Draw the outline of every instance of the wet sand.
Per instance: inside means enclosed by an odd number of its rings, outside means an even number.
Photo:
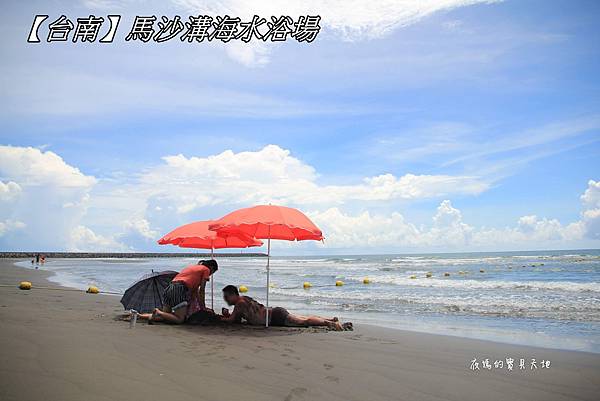
[[[48,272],[14,267],[14,260],[0,260],[0,400],[224,400],[264,401],[269,400],[349,400],[366,401],[389,400],[597,400],[600,393],[600,354],[553,350],[363,326],[358,326],[354,332],[331,332],[275,328],[174,326],[137,324],[132,330],[126,322],[116,321],[114,317],[123,312],[117,296],[87,294],[81,291],[36,289],[36,285],[58,287],[47,281]],[[527,370],[492,369],[469,370],[472,358],[496,360],[510,358],[527,360]],[[529,370],[532,358],[552,361],[549,369]],[[23,280],[32,281],[34,288],[28,291],[19,290],[16,285]]]

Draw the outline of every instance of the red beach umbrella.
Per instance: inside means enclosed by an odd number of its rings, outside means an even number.
[[[228,235],[227,234],[219,235],[214,231],[209,230],[208,226],[214,222],[210,220],[206,221],[199,221],[181,226],[170,232],[157,241],[161,245],[170,244],[185,248],[189,248],[210,249],[212,258],[214,253],[214,249],[233,248],[244,248],[262,246],[263,242],[245,234],[239,233]],[[211,308],[214,308],[214,282],[211,278]]]
[[[266,303],[267,309],[266,324],[268,328],[269,287],[270,283],[270,243],[271,239],[294,241],[309,240],[323,240],[322,231],[305,215],[297,209],[282,206],[270,205],[261,205],[252,207],[240,209],[225,216],[209,225],[209,229],[216,231],[218,235],[226,237],[230,235],[241,234],[255,238],[268,240],[267,279],[267,286]]]
[[[216,249],[231,248],[245,248],[258,246],[262,246],[263,242],[251,236],[240,233],[233,233],[230,235],[219,235],[214,231],[209,230],[209,225],[215,222],[208,219],[208,221],[199,221],[181,226],[170,232],[157,241],[159,245],[171,244],[186,248]]]
[[[217,232],[219,236],[226,236],[230,234],[241,233],[257,239],[275,239],[292,241],[309,240],[322,240],[323,236],[321,230],[305,215],[300,211],[296,209],[282,206],[268,205],[261,205],[237,210],[215,221],[207,227],[210,229]]]

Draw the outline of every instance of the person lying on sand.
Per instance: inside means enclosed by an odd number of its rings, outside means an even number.
[[[240,296],[237,287],[232,285],[229,285],[223,288],[223,297],[227,304],[234,307],[233,311],[230,315],[227,309],[223,309],[222,321],[228,323],[239,323],[243,318],[249,325],[264,325],[265,323],[267,308],[252,298],[247,296]],[[304,316],[293,314],[281,307],[269,308],[269,325],[274,326],[300,327],[323,326],[339,331],[346,330],[352,330],[352,323],[349,322],[342,325],[336,317],[329,319],[316,316]]]
[[[164,301],[163,310],[156,308],[152,314],[140,314],[138,318],[147,319],[149,323],[162,321],[175,324],[183,324],[188,314],[188,310],[195,305],[197,310],[207,310],[205,303],[205,286],[211,275],[215,273],[218,269],[218,263],[214,260],[200,260],[197,265],[190,265],[185,268],[177,275],[173,279],[164,291]]]

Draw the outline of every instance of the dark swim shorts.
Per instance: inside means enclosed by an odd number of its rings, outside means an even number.
[[[273,326],[284,326],[286,325],[286,321],[289,314],[289,312],[284,308],[280,307],[276,307],[270,310],[270,325]]]
[[[190,296],[189,290],[186,285],[182,282],[177,281],[175,282],[171,282],[165,289],[163,294],[164,298],[164,304],[169,307],[170,307],[173,312],[183,307],[187,307],[189,302]]]

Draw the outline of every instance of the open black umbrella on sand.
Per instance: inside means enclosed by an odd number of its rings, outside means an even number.
[[[150,313],[156,308],[162,307],[163,303],[163,291],[179,272],[171,271],[154,272],[146,274],[128,288],[121,299],[121,302],[126,310],[133,309],[141,313]]]

